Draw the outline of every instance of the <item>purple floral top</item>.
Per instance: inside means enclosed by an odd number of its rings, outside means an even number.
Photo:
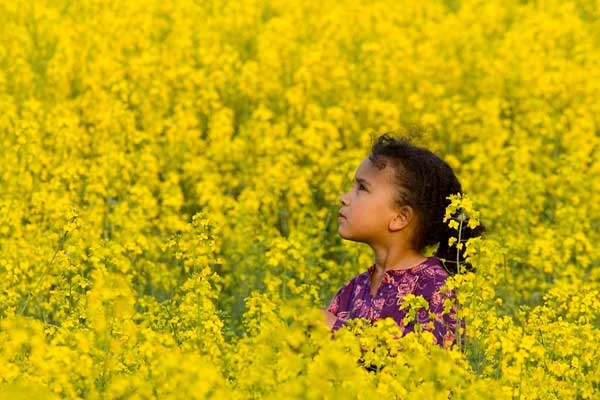
[[[423,324],[423,329],[429,331],[435,336],[437,344],[447,349],[455,342],[456,308],[454,304],[449,313],[443,314],[445,298],[454,298],[455,294],[452,290],[447,290],[442,293],[441,288],[449,275],[437,258],[431,257],[422,263],[408,269],[386,271],[376,294],[371,295],[370,284],[371,276],[375,269],[375,264],[355,277],[339,290],[327,309],[338,318],[331,331],[339,329],[348,319],[363,318],[372,321],[388,317],[393,318],[405,334],[414,330],[415,320],[405,326],[403,321],[406,311],[398,309],[405,295],[409,294],[422,295],[429,304],[430,311],[437,316],[433,320],[433,328],[428,326],[431,319],[427,310],[423,308],[419,310],[415,319],[418,323]],[[464,319],[461,323],[464,328]]]

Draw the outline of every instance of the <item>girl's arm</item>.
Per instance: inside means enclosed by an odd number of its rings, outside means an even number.
[[[422,324],[424,330],[430,331],[435,337],[437,344],[445,348],[449,348],[456,341],[455,334],[457,322],[456,319],[457,315],[456,300],[454,291],[445,289],[442,289],[443,283],[438,281],[430,288],[431,292],[425,293],[425,297],[429,304],[428,310],[422,309],[418,313],[416,317],[416,322]],[[447,310],[445,304],[448,299],[451,305]]]
[[[333,331],[334,331],[340,328],[348,317],[349,311],[352,304],[356,278],[355,277],[342,287],[338,291],[326,309],[322,310],[325,317],[327,326]]]
[[[325,309],[320,310],[322,311],[325,317],[325,321],[327,325],[330,330],[332,329],[337,319],[337,318],[334,314],[329,311]]]

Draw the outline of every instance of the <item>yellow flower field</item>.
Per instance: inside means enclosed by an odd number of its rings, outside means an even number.
[[[335,1],[109,0],[17,0],[0,6],[0,398],[179,399],[338,398],[451,399],[600,399],[600,32],[600,1],[348,0]],[[419,134],[414,141],[442,155],[456,171],[469,198],[461,206],[487,225],[488,236],[466,248],[477,271],[452,278],[466,325],[464,348],[445,350],[432,344],[426,331],[391,339],[398,329],[390,319],[368,327],[358,320],[332,337],[319,313],[341,286],[372,263],[369,247],[341,240],[336,233],[339,200],[375,136],[391,130]],[[376,373],[360,362],[379,368]]]

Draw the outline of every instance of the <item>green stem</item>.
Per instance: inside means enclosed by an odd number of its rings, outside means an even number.
[[[456,329],[456,334],[458,346],[461,352],[463,351],[462,344],[460,328],[461,328],[460,309],[460,304],[458,298],[458,293],[456,293],[456,302],[457,308],[456,317],[457,315],[456,324],[457,322]],[[461,273],[460,272],[460,255],[461,247],[460,249],[461,243],[461,235],[463,226],[464,218],[460,218],[460,222],[458,232],[458,240],[456,245],[457,247],[456,263],[457,267],[457,274]],[[457,292],[461,289],[457,287]]]

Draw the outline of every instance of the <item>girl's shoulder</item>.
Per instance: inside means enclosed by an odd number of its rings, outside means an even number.
[[[425,267],[419,271],[424,277],[436,280],[446,280],[450,275],[445,266],[443,265],[441,260],[436,257],[429,257],[425,264]]]
[[[353,291],[358,286],[362,286],[366,284],[366,283],[370,281],[370,268],[367,270],[357,274],[348,281],[338,290],[338,296],[344,292]]]
[[[405,275],[413,277],[418,277],[419,280],[444,280],[449,277],[449,273],[438,258],[433,256],[428,258],[424,262],[411,268],[403,270],[392,270],[389,272],[398,277]],[[370,271],[372,267],[368,270]]]
[[[419,270],[418,273],[419,288],[422,293],[430,295],[441,290],[445,284],[450,275],[440,260],[434,257],[431,257],[426,267]]]

